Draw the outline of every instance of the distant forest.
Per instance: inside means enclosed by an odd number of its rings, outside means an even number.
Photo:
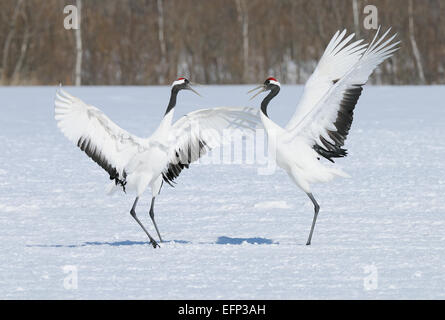
[[[375,5],[378,10],[378,21],[384,31],[390,26],[402,42],[400,51],[387,61],[372,78],[372,84],[445,84],[445,0],[193,0],[0,0],[0,85],[54,85],[58,83],[90,85],[145,85],[168,84],[179,75],[204,84],[224,84],[257,83],[269,75],[277,77],[283,83],[304,83],[313,70],[330,39],[337,30],[346,28],[369,41],[376,31],[365,29],[363,22],[367,15],[363,12],[365,5]],[[79,6],[80,30],[64,29],[65,5]]]

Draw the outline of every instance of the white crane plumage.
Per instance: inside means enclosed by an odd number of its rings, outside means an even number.
[[[343,147],[353,119],[353,111],[364,86],[374,69],[397,50],[398,42],[393,42],[395,35],[384,41],[390,30],[378,39],[378,30],[370,45],[362,44],[362,39],[348,44],[354,36],[353,34],[345,38],[346,30],[335,34],[328,45],[315,70],[306,83],[302,97],[293,116],[286,126],[282,128],[270,119],[267,114],[268,103],[280,92],[280,83],[274,78],[268,78],[264,84],[250,91],[261,89],[252,98],[265,91],[270,91],[261,104],[261,119],[269,138],[275,146],[277,164],[286,171],[292,181],[306,193],[314,205],[314,216],[307,244],[310,245],[315,225],[320,207],[311,192],[310,184],[317,182],[327,182],[337,176],[348,177],[342,170],[324,165],[320,160],[320,156],[332,162],[334,158],[344,157],[348,154]]]
[[[112,181],[108,191],[121,188],[125,191],[133,191],[137,194],[130,212],[132,216],[148,236],[152,245],[155,249],[158,245],[137,217],[135,210],[140,197],[149,185],[152,192],[152,200],[149,213],[161,242],[163,242],[154,218],[154,203],[164,181],[171,184],[184,168],[211,149],[223,142],[221,137],[228,137],[221,132],[227,128],[234,129],[248,130],[255,129],[259,124],[259,110],[252,108],[218,108],[197,110],[188,114],[172,124],[172,120],[178,92],[182,90],[190,90],[197,93],[191,86],[189,80],[184,78],[180,78],[173,82],[170,99],[166,112],[157,130],[148,138],[141,138],[131,134],[114,123],[99,109],[89,105],[61,89],[57,92],[55,102],[55,117],[58,126],[65,136],[74,143],[109,174]]]

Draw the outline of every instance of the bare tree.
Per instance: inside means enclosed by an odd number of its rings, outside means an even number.
[[[249,59],[248,61],[249,55],[249,25],[248,16],[247,5],[245,0],[236,0],[236,3],[238,15],[238,21],[241,26],[242,30],[243,56],[243,81],[248,83],[249,79]]]
[[[164,22],[164,15],[163,0],[157,0],[158,20],[158,36],[161,56],[160,67],[160,72],[159,83],[165,83],[165,77],[167,73],[167,52],[165,39]]]
[[[359,19],[359,7],[357,1],[358,0],[352,0],[353,14],[354,23],[355,31],[356,36],[359,37],[360,35],[360,29],[359,24],[360,26]]]
[[[16,29],[16,25],[17,21],[23,1],[24,0],[20,0],[16,2],[16,3],[11,20],[10,19],[9,30],[6,39],[3,46],[2,70],[1,79],[1,83],[5,84],[7,83],[8,75],[8,61],[11,43],[15,35]]]
[[[78,24],[76,29],[75,30],[76,53],[75,75],[75,84],[76,86],[80,86],[82,81],[82,58],[83,54],[82,47],[82,35],[81,31],[82,11],[82,0],[77,0],[76,2],[78,14]]]
[[[412,0],[409,0],[408,5],[409,30],[409,34],[411,45],[412,45],[413,53],[416,62],[418,73],[419,79],[422,84],[426,83],[423,68],[421,60],[421,55],[419,50],[417,44],[415,36],[414,23],[413,2]]]
[[[29,25],[27,15],[25,10],[23,10],[22,15],[25,23],[23,37],[20,49],[19,57],[18,58],[13,72],[11,76],[12,82],[12,84],[18,84],[19,82],[19,75],[22,69],[23,64],[27,53],[31,34]]]
[[[361,29],[362,6],[371,2],[362,0],[268,0],[267,7],[262,0],[185,0],[172,2],[163,0],[92,0],[88,1],[74,0],[1,0],[0,6],[0,84],[31,84],[52,85],[59,82],[77,84],[122,85],[165,84],[178,74],[191,77],[194,81],[208,83],[240,83],[253,82],[269,75],[275,75],[284,83],[304,83],[313,71],[320,56],[334,33],[345,28],[361,33],[356,38],[372,39],[374,31]],[[379,8],[379,22],[385,29],[391,25],[399,40],[408,45],[381,66],[380,72],[372,78],[374,82],[384,84],[445,83],[445,38],[442,33],[445,28],[445,7],[442,0],[415,1],[400,0],[373,0],[372,4]],[[62,13],[67,1],[76,5],[81,29],[69,31],[61,27],[66,17]]]

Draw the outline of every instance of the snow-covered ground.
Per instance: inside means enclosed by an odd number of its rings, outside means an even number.
[[[311,247],[305,245],[313,214],[312,206],[305,194],[295,187],[281,169],[272,175],[258,175],[256,165],[195,165],[182,173],[175,189],[165,185],[156,205],[157,222],[166,241],[157,251],[147,244],[145,236],[128,212],[134,199],[121,193],[110,197],[104,194],[104,187],[109,181],[106,174],[58,131],[53,116],[54,87],[0,88],[0,298],[34,298],[53,299],[70,298],[227,299],[364,298],[445,298],[445,122],[444,87],[366,87],[356,110],[354,123],[347,144],[349,156],[336,162],[353,177],[315,186],[312,190],[322,207]],[[100,108],[123,128],[142,136],[150,134],[162,117],[168,100],[169,89],[165,87],[89,87],[85,88],[66,88],[69,92]],[[188,92],[180,93],[175,118],[197,108],[226,105],[259,105],[260,97],[250,103],[245,92],[253,86],[203,86],[198,89],[206,98],[200,98]],[[269,116],[283,126],[293,111],[303,87],[283,86],[280,95],[271,103]],[[138,208],[138,215],[154,234],[148,215],[150,194],[146,193]],[[77,289],[71,287],[77,273]]]

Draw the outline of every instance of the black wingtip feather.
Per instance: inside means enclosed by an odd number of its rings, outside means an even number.
[[[190,145],[187,150],[187,156],[186,163],[180,163],[180,156],[178,152],[176,152],[176,157],[177,163],[169,163],[166,170],[162,174],[163,180],[169,184],[170,186],[174,187],[172,183],[176,183],[174,180],[178,177],[184,168],[188,169],[192,161],[192,151]],[[199,155],[205,154],[207,148],[209,149],[205,141],[201,140],[198,142],[199,148]]]
[[[363,84],[358,84],[347,90],[343,95],[337,115],[337,118],[334,124],[337,130],[335,131],[328,131],[329,136],[335,144],[331,143],[321,136],[320,137],[321,145],[316,144],[312,147],[316,152],[328,160],[334,162],[333,158],[339,158],[347,156],[347,150],[342,148],[346,139],[352,124],[353,118],[353,112],[363,89]]]
[[[127,175],[124,170],[122,178],[120,177],[118,172],[115,167],[112,166],[97,148],[88,138],[81,137],[78,141],[77,146],[83,151],[94,161],[106,171],[110,176],[110,180],[114,180],[116,185],[120,185],[125,193],[126,191],[125,187],[127,183],[126,179]]]

